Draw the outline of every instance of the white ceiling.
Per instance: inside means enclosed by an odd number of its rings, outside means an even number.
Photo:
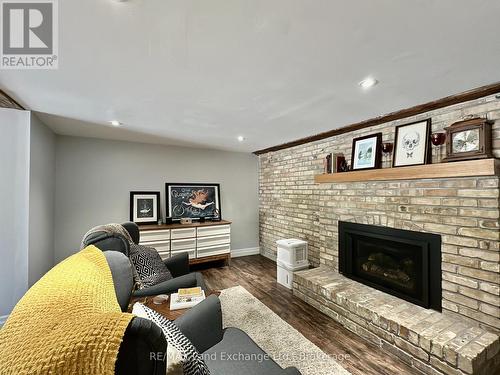
[[[500,14],[500,0],[146,0],[133,0],[123,3],[111,0],[60,0],[60,52],[59,69],[55,71],[0,71],[0,85],[28,108],[42,113],[41,118],[58,133],[213,148],[247,152],[300,138],[500,80],[500,43],[498,21]],[[370,91],[364,91],[356,84],[370,74],[381,82]],[[117,119],[125,124],[122,129],[111,128],[106,121]],[[246,139],[242,144],[236,140],[242,134]]]

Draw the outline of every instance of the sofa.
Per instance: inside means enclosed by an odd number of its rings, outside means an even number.
[[[223,328],[221,304],[217,296],[212,295],[177,319],[175,323],[183,333],[190,340],[200,353],[206,354],[206,362],[213,375],[300,375],[299,371],[292,367],[283,369],[273,360],[244,332],[236,328]],[[120,347],[115,369],[115,373],[120,375],[165,374],[166,366],[162,359],[166,353],[167,345],[165,338],[160,328],[150,321],[146,319],[135,317],[128,326],[122,343]],[[132,293],[133,280],[131,263],[123,253],[114,251],[108,251],[104,253],[110,267],[117,299],[123,311],[127,310]],[[251,355],[259,360],[230,360],[240,355]],[[155,353],[154,358],[151,353]]]
[[[199,272],[190,273],[189,258],[187,253],[183,253],[167,259],[163,261],[174,278],[147,288],[134,291],[134,297],[142,297],[161,294],[169,294],[176,291],[180,288],[186,288],[198,286],[207,291],[203,276]],[[108,233],[104,232],[94,232],[83,239],[84,246],[93,245],[103,251],[114,251],[123,253],[128,257],[130,249],[130,245],[126,238],[119,234]],[[139,227],[134,222],[128,222],[121,224],[129,233],[134,243],[139,244],[140,240],[140,234]]]

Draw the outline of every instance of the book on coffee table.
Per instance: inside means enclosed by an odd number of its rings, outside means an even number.
[[[190,288],[182,288],[178,289],[178,293],[179,297],[187,297],[185,298],[194,297],[201,297],[202,295],[202,288],[200,287],[194,287]]]
[[[187,309],[195,306],[206,298],[205,293],[202,289],[201,294],[193,296],[187,295],[180,295],[180,293],[173,293],[170,297],[170,310],[174,310]]]

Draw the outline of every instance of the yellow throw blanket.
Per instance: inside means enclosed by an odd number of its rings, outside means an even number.
[[[0,332],[0,375],[43,374],[60,375],[88,374],[113,375],[118,351],[126,329],[133,315],[122,313],[116,298],[111,272],[103,253],[94,246],[90,246],[61,262],[52,269],[31,288],[18,303]]]

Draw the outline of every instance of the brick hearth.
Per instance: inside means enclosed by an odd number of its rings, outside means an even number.
[[[500,369],[500,339],[498,335],[477,327],[474,323],[467,319],[445,315],[436,311],[423,308],[351,280],[323,266],[315,269],[294,273],[294,295],[300,298],[340,323],[353,332],[397,356],[410,365],[426,374],[478,374],[491,375]]]

